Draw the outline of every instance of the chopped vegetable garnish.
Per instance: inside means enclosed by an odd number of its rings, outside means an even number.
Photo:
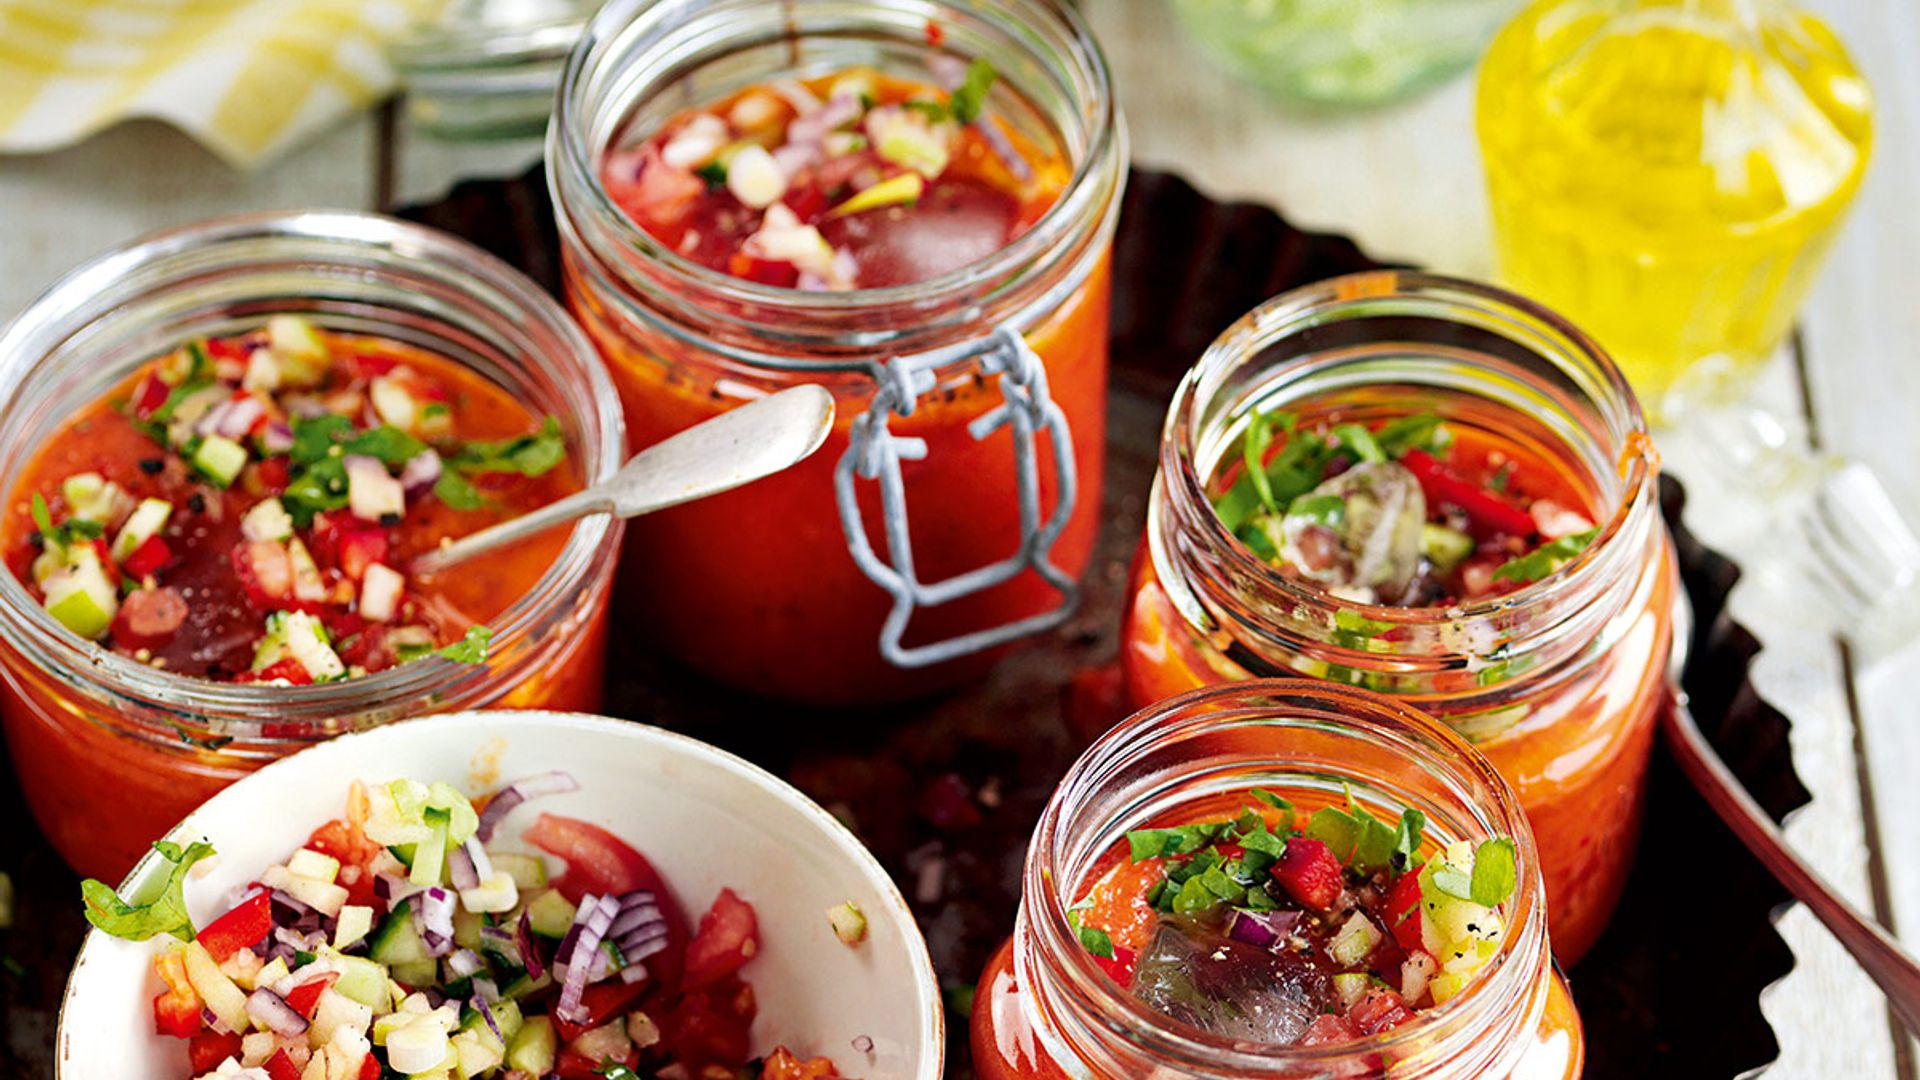
[[[195,842],[184,848],[170,841],[155,841],[152,847],[170,867],[152,898],[136,902],[122,899],[111,887],[95,879],[87,879],[81,885],[87,921],[107,934],[130,940],[142,941],[161,935],[171,935],[183,940],[192,940],[194,932],[184,901],[184,884],[187,873],[195,863],[214,854],[213,846],[204,842]]]
[[[865,915],[853,901],[849,900],[827,910],[827,917],[837,937],[845,944],[851,946],[857,945],[865,940],[867,932],[867,921]]]

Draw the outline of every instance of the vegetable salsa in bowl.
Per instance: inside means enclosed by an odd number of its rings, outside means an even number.
[[[624,426],[606,370],[564,310],[521,274],[464,242],[412,225],[361,213],[313,211],[219,218],[148,238],[75,269],[0,333],[0,467],[8,494],[0,513],[0,665],[0,718],[29,808],[57,851],[83,875],[116,880],[186,811],[246,771],[330,736],[420,713],[487,706],[597,707],[619,523],[595,516],[500,550],[438,577],[411,573],[417,553],[605,479],[625,460]]]
[[[885,873],[832,818],[768,774],[701,744],[641,726],[588,716],[504,711],[418,720],[346,738],[278,763],[217,796],[169,835],[118,892],[95,880],[84,885],[90,935],[62,1010],[61,1078],[124,1075],[125,1057],[89,1045],[84,1031],[124,1032],[144,1076],[472,1078],[733,1077],[752,1065],[770,1080],[850,1076],[928,1078],[939,1076],[938,1000],[923,947]]]

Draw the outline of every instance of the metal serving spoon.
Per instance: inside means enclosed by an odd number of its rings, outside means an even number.
[[[1730,770],[1700,730],[1678,681],[1690,643],[1691,609],[1682,596],[1675,617],[1675,643],[1669,669],[1671,706],[1663,711],[1662,726],[1673,755],[1694,787],[1763,866],[1814,914],[1880,988],[1893,1011],[1912,1034],[1920,1035],[1920,966],[1885,929],[1856,910],[1789,846],[1780,830]]]
[[[788,388],[706,420],[636,454],[609,479],[519,517],[493,525],[414,557],[409,568],[415,574],[434,574],[480,554],[590,514],[610,513],[620,518],[630,518],[723,492],[781,471],[808,457],[821,445],[832,427],[835,411],[831,393],[812,384]]]

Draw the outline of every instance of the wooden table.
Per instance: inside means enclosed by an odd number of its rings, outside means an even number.
[[[1299,225],[1348,233],[1373,255],[1484,277],[1491,267],[1487,220],[1471,126],[1472,81],[1463,79],[1404,107],[1340,118],[1302,116],[1265,102],[1210,68],[1155,0],[1082,0],[1111,57],[1130,122],[1136,161],[1181,172],[1212,194],[1274,204]],[[380,208],[432,197],[458,177],[514,174],[538,157],[536,142],[454,146],[415,135],[389,113],[358,117],[255,175],[235,174],[171,128],[135,121],[65,151],[38,157],[0,159],[0,317],[9,317],[76,261],[150,230],[228,211],[306,206]],[[1879,141],[1864,193],[1805,317],[1799,347],[1780,357],[1759,393],[1776,414],[1810,419],[1809,432],[1824,449],[1871,463],[1908,516],[1920,521],[1920,366],[1900,363],[1898,346],[1920,341],[1919,219],[1909,204],[1920,183],[1920,72],[1907,55],[1920,36],[1920,7],[1907,0],[1811,0],[1852,46],[1880,96]],[[1920,698],[1905,680],[1920,671],[1920,646],[1841,638],[1805,629],[1787,598],[1745,586],[1734,596],[1734,612],[1766,642],[1754,675],[1761,689],[1793,719],[1796,765],[1815,798],[1787,828],[1795,845],[1854,901],[1920,945],[1920,857],[1920,822]],[[1916,1077],[1911,1045],[1896,1037],[1875,989],[1812,919],[1795,907],[1781,924],[1801,963],[1768,997],[1765,1007],[1784,1047],[1778,1078]],[[1742,529],[1752,510],[1716,501],[1711,482],[1695,483],[1688,523],[1705,539],[1738,558],[1766,541]],[[1700,468],[1684,454],[1669,453],[1669,466],[1686,480]],[[1676,917],[1712,919],[1678,892]],[[1673,972],[1672,978],[1699,979],[1711,994],[1713,972]]]

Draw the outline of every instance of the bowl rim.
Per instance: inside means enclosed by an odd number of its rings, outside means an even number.
[[[913,1080],[939,1080],[944,1076],[946,1033],[944,1001],[925,938],[896,882],[866,845],[845,824],[788,781],[744,757],[691,736],[648,723],[582,712],[533,709],[478,709],[418,716],[367,729],[343,734],[267,764],[211,796],[174,825],[161,839],[179,841],[221,801],[237,801],[242,787],[271,784],[274,778],[300,768],[308,755],[349,752],[330,748],[396,737],[389,733],[431,726],[455,727],[478,718],[541,727],[571,728],[637,739],[681,752],[731,771],[776,795],[848,853],[867,876],[885,909],[883,914],[910,931],[902,934],[922,997],[928,1002],[922,1034],[930,1051],[922,1056]],[[55,1079],[63,1080],[67,1063],[67,1009],[72,1004],[81,974],[94,950],[108,948],[109,935],[90,927],[66,978],[55,1027]],[[122,894],[154,868],[161,856],[150,849],[115,887]]]

